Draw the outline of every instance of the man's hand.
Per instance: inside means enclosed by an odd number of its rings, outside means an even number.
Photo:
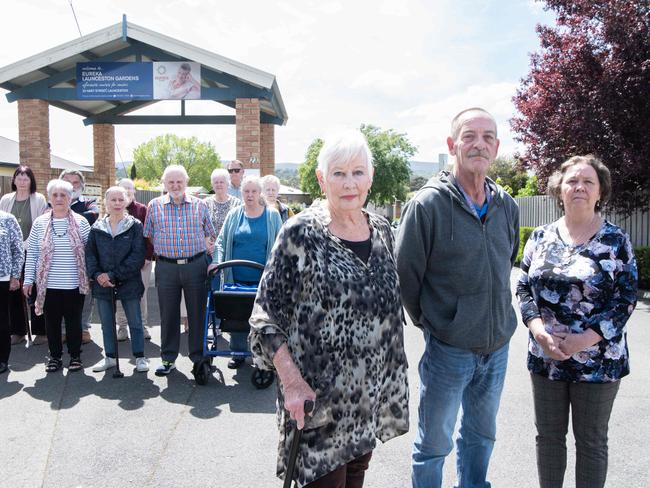
[[[115,285],[111,282],[109,277],[107,273],[103,273],[98,276],[96,280],[99,285],[103,287],[114,287]]]

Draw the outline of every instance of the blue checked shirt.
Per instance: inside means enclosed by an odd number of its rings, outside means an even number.
[[[144,236],[152,239],[155,253],[160,256],[174,259],[178,259],[191,257],[206,250],[205,237],[216,238],[216,233],[210,218],[208,207],[203,201],[195,197],[186,195],[182,204],[176,205],[168,194],[154,199],[149,203],[144,228]]]

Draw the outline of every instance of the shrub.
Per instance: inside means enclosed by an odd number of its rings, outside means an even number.
[[[641,289],[650,290],[650,247],[639,247],[634,250],[637,262],[638,272],[638,287]]]
[[[519,231],[520,235],[520,239],[519,248],[516,259],[515,264],[517,266],[519,265],[522,259],[523,255],[523,249],[534,229],[534,227],[525,227],[521,226]]]
[[[302,211],[305,207],[305,205],[301,203],[297,202],[291,202],[286,205],[293,211],[293,213],[296,215]]]

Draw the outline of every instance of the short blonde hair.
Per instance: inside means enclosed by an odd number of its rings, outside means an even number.
[[[248,175],[250,176],[245,176],[243,179],[240,187],[243,193],[245,186],[252,183],[253,184],[257,187],[260,193],[262,192],[262,185],[261,180],[259,177],[252,175]]]
[[[118,192],[123,194],[126,200],[127,199],[128,201],[128,197],[126,189],[124,187],[117,185],[118,186],[113,186],[108,188],[104,194],[104,198],[105,202],[107,200],[110,193]]]
[[[210,179],[211,183],[216,177],[223,177],[226,181],[227,184],[229,180],[229,175],[227,170],[223,168],[216,168],[212,171]]]

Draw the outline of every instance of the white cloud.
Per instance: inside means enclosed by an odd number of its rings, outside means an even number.
[[[276,128],[276,161],[301,161],[311,140],[339,129],[367,123],[404,132],[420,149],[418,159],[434,159],[445,149],[444,141],[452,115],[469,104],[482,104],[497,116],[504,150],[512,145],[506,120],[512,116],[511,95],[528,62],[527,53],[536,46],[535,18],[525,0],[484,1],[478,5],[471,0],[397,0],[344,2],[332,0],[222,2],[217,0],[177,0],[173,2],[100,0],[74,3],[82,31],[86,34],[121,21],[121,12],[133,23],[275,74],[290,118],[287,126]],[[0,18],[0,42],[11,47],[0,51],[0,67],[76,38],[78,34],[68,3],[24,0],[12,4],[11,13]],[[193,135],[212,142],[224,159],[235,156],[234,127],[224,126],[124,126],[116,126],[117,142],[123,157],[130,160],[133,147],[157,135],[172,131],[180,135]],[[52,109],[51,145],[56,154],[83,162],[92,160],[92,127],[84,127],[80,117]],[[16,106],[0,100],[0,135],[17,138]],[[189,114],[233,114],[232,110],[214,102],[187,104]],[[178,103],[160,102],[140,112],[157,114],[179,113]],[[520,60],[514,72],[512,60]]]

